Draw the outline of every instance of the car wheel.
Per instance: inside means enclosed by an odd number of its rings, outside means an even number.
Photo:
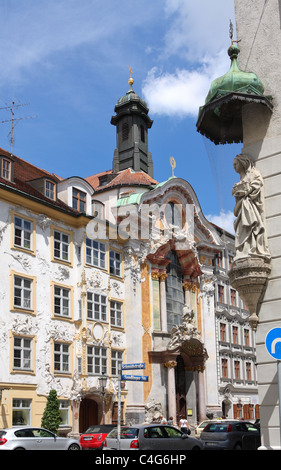
[[[80,448],[78,444],[73,443],[73,444],[70,445],[68,449],[69,450],[80,450]]]
[[[195,446],[191,449],[194,450],[201,450],[200,447],[196,446]]]
[[[242,445],[239,443],[238,443],[234,446],[234,450],[242,450]]]
[[[13,450],[25,450],[25,449],[21,447],[18,447]]]

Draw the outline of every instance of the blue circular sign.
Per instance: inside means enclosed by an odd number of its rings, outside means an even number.
[[[281,360],[281,328],[273,328],[273,329],[269,331],[266,337],[266,341],[265,343],[267,350],[272,357],[278,360]]]

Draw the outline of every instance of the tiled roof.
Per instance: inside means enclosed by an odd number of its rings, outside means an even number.
[[[112,188],[118,186],[155,186],[158,182],[152,178],[146,173],[142,171],[135,171],[130,168],[120,171],[114,175],[112,170],[95,175],[85,178],[88,182],[92,185],[96,192],[101,191]],[[110,181],[106,184],[101,185],[100,181],[108,175],[112,175],[110,177]]]
[[[53,200],[47,197],[30,184],[31,181],[41,178],[47,178],[51,180],[55,183],[61,180],[61,179],[45,170],[41,169],[18,157],[14,155],[12,155],[4,149],[0,148],[0,155],[3,155],[11,159],[14,163],[14,177],[12,182],[0,177],[0,184],[6,187],[7,189],[20,191],[30,197],[33,197],[40,200],[42,203],[46,203],[53,206],[55,208],[73,213],[73,215],[78,215],[81,213],[72,208],[59,199]]]

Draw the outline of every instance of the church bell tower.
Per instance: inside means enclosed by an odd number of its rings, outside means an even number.
[[[131,167],[134,171],[143,171],[153,178],[153,167],[152,156],[148,149],[148,129],[152,127],[153,122],[148,115],[149,110],[145,101],[140,98],[134,91],[132,86],[134,81],[131,75],[131,68],[129,82],[130,87],[126,95],[119,99],[114,109],[116,114],[111,118],[111,124],[116,125],[117,141],[117,147],[114,152],[113,163],[113,172],[115,173]]]

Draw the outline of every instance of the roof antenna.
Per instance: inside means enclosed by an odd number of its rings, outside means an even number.
[[[21,120],[26,119],[32,119],[38,116],[27,116],[19,118],[15,118],[15,109],[16,109],[23,106],[27,106],[29,104],[17,104],[13,101],[12,100],[12,104],[2,108],[0,108],[0,110],[5,109],[6,109],[10,110],[12,114],[12,118],[7,120],[0,121],[0,123],[12,122],[11,123],[11,131],[9,132],[11,149],[10,151],[12,157],[13,154],[14,138],[14,131],[15,123],[16,123]]]

